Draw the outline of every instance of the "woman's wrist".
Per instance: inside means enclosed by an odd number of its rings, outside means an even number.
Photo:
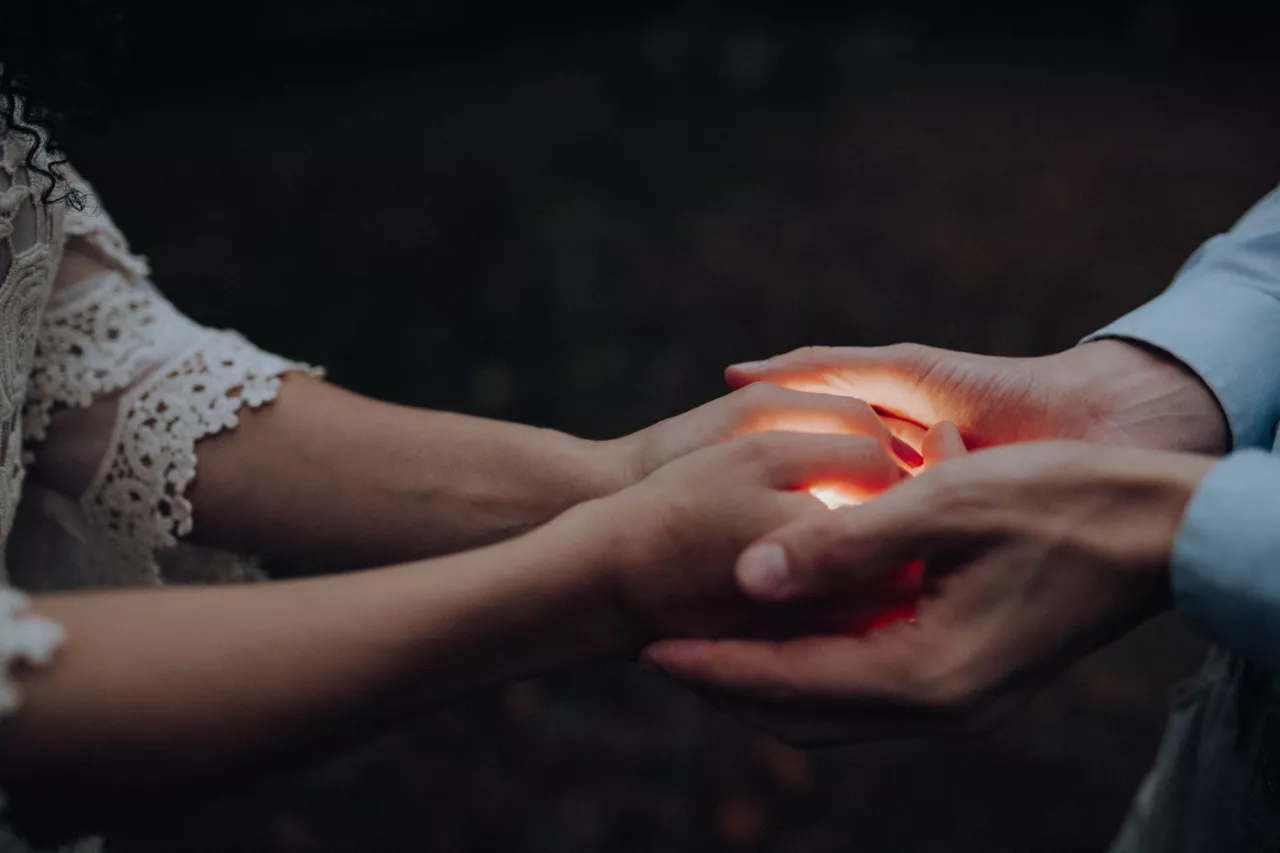
[[[546,567],[546,574],[539,582],[543,595],[568,603],[566,609],[581,632],[583,659],[608,657],[633,652],[642,645],[643,638],[622,594],[623,580],[632,566],[643,559],[635,539],[614,510],[615,502],[607,497],[586,501],[571,507],[552,521],[509,544],[522,544],[531,549],[537,562]]]
[[[633,434],[621,438],[605,440],[592,440],[569,437],[578,444],[574,452],[579,462],[580,480],[583,484],[581,491],[586,500],[607,497],[643,479],[647,472],[641,469],[639,448]]]

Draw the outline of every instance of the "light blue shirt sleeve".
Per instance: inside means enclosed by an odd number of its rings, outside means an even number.
[[[1231,230],[1204,243],[1184,265],[1166,292],[1085,339],[1116,337],[1142,341],[1170,353],[1199,375],[1216,395],[1228,419],[1235,448],[1271,448],[1280,412],[1280,188],[1263,198]]]
[[[1172,558],[1171,576],[1175,605],[1189,623],[1210,639],[1280,671],[1280,457],[1271,454],[1280,413],[1280,189],[1260,200],[1231,230],[1204,243],[1183,267],[1166,292],[1086,339],[1117,337],[1144,342],[1171,354],[1200,376],[1217,398],[1227,416],[1236,451],[1215,466],[1194,494],[1182,521]]]
[[[1234,452],[1216,465],[1202,482],[1189,503],[1175,543],[1171,568],[1174,600],[1178,610],[1191,626],[1214,642],[1251,658],[1280,672],[1280,522],[1280,457],[1258,450],[1246,450]]]

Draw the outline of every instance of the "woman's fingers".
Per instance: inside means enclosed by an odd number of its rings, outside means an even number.
[[[774,432],[758,434],[742,440],[741,453],[762,467],[767,485],[777,489],[807,490],[826,485],[839,489],[842,494],[859,501],[877,495],[902,481],[907,475],[881,443],[867,436],[835,435],[814,435]]]
[[[934,423],[944,418],[936,409],[924,383],[936,362],[940,351],[914,344],[900,344],[886,347],[806,347],[762,361],[736,364],[726,370],[726,379],[732,387],[739,388],[758,382],[768,382],[803,391],[855,397],[865,400],[877,409],[917,423]]]
[[[889,453],[894,451],[893,436],[885,423],[867,403],[856,398],[807,393],[768,383],[759,383],[738,391],[743,409],[735,431],[738,435],[773,431],[844,435],[864,435],[876,439]]]
[[[929,467],[939,462],[965,455],[969,453],[957,427],[949,422],[942,422],[929,429],[923,438],[921,445],[923,461],[923,467]]]
[[[917,451],[921,449],[924,436],[927,432],[927,428],[916,423],[884,412],[878,412],[882,422],[892,435],[909,445]]]

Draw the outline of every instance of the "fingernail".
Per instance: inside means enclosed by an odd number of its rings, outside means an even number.
[[[897,456],[906,464],[912,468],[920,468],[924,463],[924,457],[917,451],[908,444],[896,436],[892,436],[892,446]]]
[[[791,581],[787,555],[783,547],[775,543],[766,543],[749,549],[741,556],[738,566],[738,579],[744,590],[750,595],[766,598],[778,598],[785,597],[789,591],[788,587]]]
[[[754,372],[762,370],[768,365],[768,361],[763,360],[759,361],[752,361],[742,362],[731,365],[730,368],[746,372]]]

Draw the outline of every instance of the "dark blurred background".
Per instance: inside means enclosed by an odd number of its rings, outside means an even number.
[[[617,436],[721,394],[721,367],[809,343],[880,344],[903,340],[1016,356],[1052,352],[1158,292],[1189,253],[1280,180],[1280,75],[1271,56],[1280,16],[1243,2],[905,3],[508,3],[224,0],[217,4],[180,4],[141,16],[123,110],[106,133],[73,137],[69,150],[178,306],[205,323],[237,327],[266,347],[327,366],[338,383],[395,401],[544,424],[595,437]],[[1155,749],[1170,683],[1196,666],[1203,647],[1172,621],[1154,625],[1078,668],[1005,730],[979,741],[916,741],[803,753],[783,748],[623,665],[602,666],[477,697],[357,752],[187,814],[158,809],[156,825],[121,851],[278,851],[282,853],[688,851],[1087,851],[1104,849]]]

